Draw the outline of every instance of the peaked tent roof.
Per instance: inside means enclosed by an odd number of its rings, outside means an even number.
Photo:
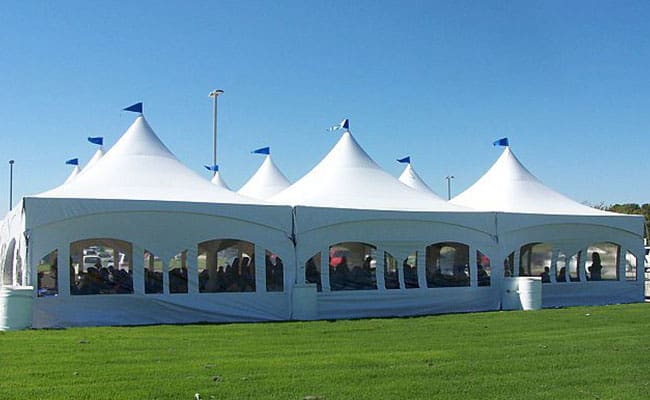
[[[547,187],[524,167],[510,149],[506,147],[502,154],[490,169],[474,184],[463,192],[452,199],[451,203],[464,206],[483,211],[493,211],[527,213],[544,214],[576,215],[614,215],[611,213],[589,207],[579,203]]]
[[[412,167],[411,163],[407,165],[402,173],[399,178],[399,181],[414,189],[435,195],[435,196],[439,197],[421,178]]]
[[[128,200],[149,200],[244,204],[259,203],[212,184],[180,162],[156,135],[141,114],[111,149],[88,170],[84,173],[80,174],[71,182],[35,196],[49,198],[121,199]]]
[[[68,177],[64,182],[64,184],[66,184],[70,182],[76,178],[76,176],[83,170],[77,165],[76,164],[72,171]]]
[[[82,170],[87,171],[93,166],[102,158],[105,153],[103,147],[99,147],[96,151],[93,156],[84,167]]]
[[[467,211],[464,207],[452,205],[434,195],[415,190],[401,182],[377,165],[359,145],[347,130],[328,154],[308,173],[288,188],[268,200],[272,202],[282,204],[337,208],[373,210],[427,211]]]
[[[220,171],[216,171],[214,176],[213,176],[211,180],[212,184],[227,190],[232,191],[231,189],[222,178],[220,174]]]
[[[279,169],[272,160],[270,155],[267,155],[261,165],[253,176],[241,187],[237,193],[253,198],[265,200],[271,197],[285,189],[291,184],[284,174]]]

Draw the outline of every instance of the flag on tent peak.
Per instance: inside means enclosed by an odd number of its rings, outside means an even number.
[[[103,144],[103,137],[88,137],[87,139],[90,143],[102,146]]]
[[[204,166],[207,170],[215,172],[220,170],[218,165],[204,165]]]
[[[497,140],[493,142],[493,146],[509,146],[509,142],[507,136],[506,138],[502,138]]]
[[[259,154],[268,155],[270,154],[270,147],[264,147],[252,151],[251,153],[255,154]]]
[[[340,124],[333,126],[327,129],[327,131],[335,131],[341,129],[349,130],[349,120],[347,119],[343,119]]]
[[[143,110],[143,106],[142,102],[140,102],[132,105],[123,109],[125,111],[136,112],[142,114]]]
[[[65,164],[70,165],[78,165],[79,163],[79,162],[78,158],[72,158],[74,159],[67,160],[65,163]]]
[[[402,163],[410,164],[411,162],[410,156],[408,156],[403,158],[397,159],[397,162]]]

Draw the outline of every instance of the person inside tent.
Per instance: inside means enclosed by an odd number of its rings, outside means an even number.
[[[549,267],[545,267],[543,272],[540,275],[541,278],[543,283],[550,283],[550,271]]]
[[[602,266],[600,256],[597,252],[593,252],[592,255],[592,264],[589,268],[590,275],[590,279],[593,281],[602,279]]]

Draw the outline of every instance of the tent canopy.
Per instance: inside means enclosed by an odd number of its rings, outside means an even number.
[[[422,180],[422,179],[413,168],[409,162],[406,166],[399,178],[399,181],[414,189],[440,197]]]
[[[242,187],[237,193],[253,198],[265,200],[280,192],[290,186],[290,182],[286,177],[279,169],[272,160],[270,155],[267,155],[259,168],[256,172]]]
[[[86,167],[76,178],[67,184],[35,196],[36,197],[64,198],[107,199],[140,200],[183,201],[214,203],[248,204],[260,202],[243,197],[211,183],[181,163],[156,135],[142,115],[140,115],[110,150],[105,155]]]
[[[452,199],[451,203],[483,211],[568,215],[615,215],[615,214],[585,206],[549,188],[527,170],[514,154],[509,147],[506,147],[501,155],[491,168],[475,183],[463,192]]]
[[[273,202],[283,204],[322,207],[360,209],[418,211],[466,211],[464,207],[449,204],[433,194],[416,190],[404,184],[378,166],[374,160],[361,148],[350,132],[346,131],[328,154],[309,172],[294,184],[269,200]]]

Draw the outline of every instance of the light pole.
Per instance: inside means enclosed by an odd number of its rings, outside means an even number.
[[[219,89],[216,89],[209,93],[209,97],[212,97],[214,100],[213,124],[213,166],[217,164],[217,97],[225,92]],[[216,171],[213,171],[213,177],[216,173]]]
[[[451,198],[451,180],[455,178],[453,175],[448,175],[450,176],[446,176],[445,179],[447,180],[448,198],[449,201]]]
[[[9,182],[9,211],[13,210],[12,209],[12,201],[13,181],[13,168],[14,160],[9,160],[10,171]]]

